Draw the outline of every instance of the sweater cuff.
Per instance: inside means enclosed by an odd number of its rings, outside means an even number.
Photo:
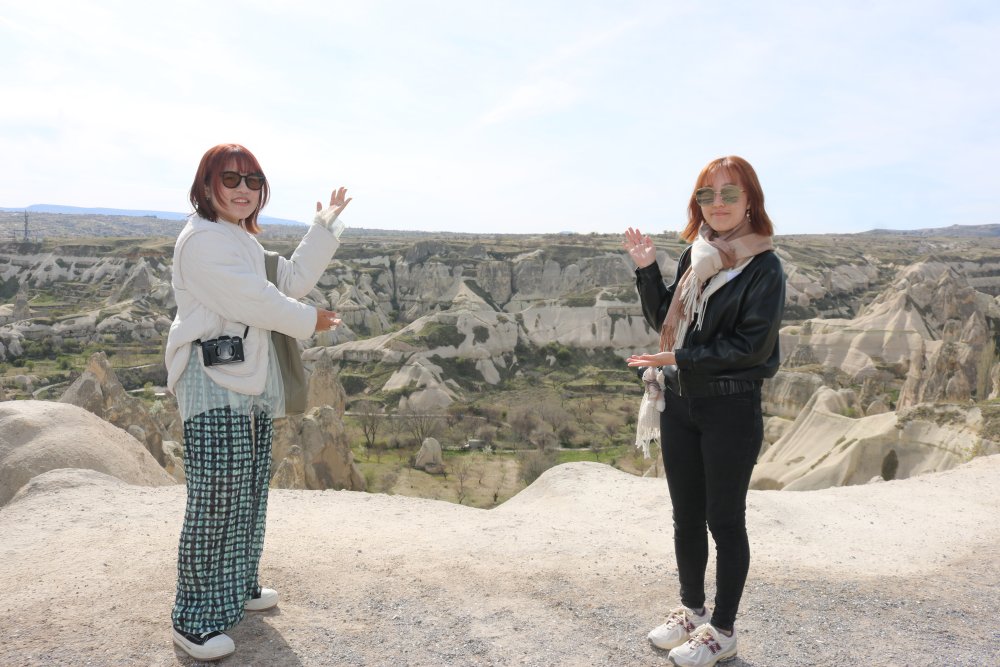
[[[331,232],[338,241],[346,226],[339,216],[329,217],[328,210],[317,212],[314,218],[314,224],[321,226]]]

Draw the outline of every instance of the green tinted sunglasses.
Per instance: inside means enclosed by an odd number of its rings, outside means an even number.
[[[725,185],[720,189],[719,194],[724,204],[733,204],[738,201],[743,190],[735,185]],[[707,187],[696,189],[695,195],[695,199],[698,204],[702,206],[709,206],[713,205],[716,199],[716,192],[713,188]]]

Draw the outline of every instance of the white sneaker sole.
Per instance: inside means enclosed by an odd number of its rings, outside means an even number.
[[[712,662],[706,663],[702,663],[702,667],[712,667],[735,660],[737,656],[737,652],[734,647],[731,653],[725,653],[715,658]],[[673,656],[668,655],[668,659],[672,665],[678,666],[683,664],[675,661]]]
[[[651,644],[655,647],[659,649],[668,651],[673,649],[686,643],[689,638],[689,634],[685,633],[683,637],[675,641],[671,641],[654,636],[655,630],[647,635],[647,637]]]
[[[265,611],[276,607],[279,601],[279,596],[277,592],[270,589],[262,589],[261,597],[257,598],[252,598],[246,601],[245,606],[245,611]]]
[[[219,660],[230,655],[235,652],[235,643],[225,634],[214,637],[203,645],[195,644],[189,641],[182,635],[175,630],[172,630],[173,641],[191,657],[201,661],[209,662]]]

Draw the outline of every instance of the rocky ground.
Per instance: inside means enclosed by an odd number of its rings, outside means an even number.
[[[250,615],[231,632],[238,650],[224,665],[667,665],[666,655],[648,645],[645,635],[675,602],[675,570],[670,536],[669,505],[663,480],[638,478],[595,463],[560,465],[503,506],[488,512],[436,501],[344,491],[273,491],[262,574],[265,583],[280,590],[283,599],[277,610]],[[1000,606],[1000,525],[993,519],[1000,496],[1000,457],[991,455],[951,471],[900,481],[799,493],[751,491],[748,518],[755,558],[739,621],[739,667],[814,665],[1000,665],[1000,628],[994,611]],[[90,471],[58,470],[39,476],[0,512],[0,579],[10,586],[0,604],[0,665],[195,665],[169,642],[169,615],[174,583],[175,552],[184,500],[182,486],[138,487]]]

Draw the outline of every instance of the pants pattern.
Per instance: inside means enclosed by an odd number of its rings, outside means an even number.
[[[716,545],[716,597],[711,623],[717,627],[728,630],[733,627],[749,569],[750,549],[745,520],[747,495],[751,474],[761,447],[763,432],[760,389],[729,395],[698,398],[679,396],[667,390],[665,408],[661,415],[661,447],[673,511],[674,543],[680,582],[681,603],[698,610],[705,602],[705,576],[708,558],[707,525]]]
[[[238,414],[225,407],[200,414],[184,422],[184,461],[187,489],[186,511],[178,549],[177,588],[172,617],[174,626],[183,631],[195,634],[228,629],[243,619],[246,599],[259,594],[258,567],[263,546],[270,470],[273,423],[266,414]]]

